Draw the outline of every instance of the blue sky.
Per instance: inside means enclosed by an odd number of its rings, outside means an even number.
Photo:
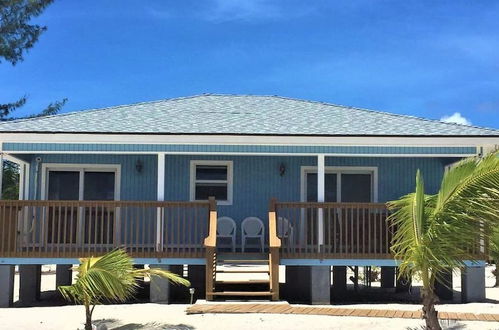
[[[13,101],[26,94],[30,101],[17,115],[35,113],[54,100],[70,98],[63,112],[204,93],[267,94],[315,100],[437,119],[457,113],[475,125],[499,128],[499,1],[471,1],[465,0],[443,1],[299,1],[219,0],[197,1],[77,1],[57,0],[35,22],[49,26],[48,30],[20,64],[13,66],[3,61],[0,65],[0,102]]]

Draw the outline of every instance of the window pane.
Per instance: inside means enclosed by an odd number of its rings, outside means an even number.
[[[49,171],[49,177],[48,200],[79,200],[79,172],[61,171]]]
[[[84,200],[114,200],[115,180],[115,172],[85,172],[84,176]]]
[[[225,201],[228,199],[227,187],[227,183],[197,183],[195,189],[195,200],[205,200],[212,196],[214,196],[216,200],[220,200]]]
[[[326,173],[325,178],[325,202],[337,202],[337,175],[330,173]],[[307,173],[307,201],[312,202],[317,202],[317,173]]]
[[[341,189],[342,194],[341,195],[342,202],[372,202],[371,189],[371,174],[342,174],[341,179],[342,186]]]
[[[211,165],[197,165],[196,168],[196,180],[227,180],[227,166]]]

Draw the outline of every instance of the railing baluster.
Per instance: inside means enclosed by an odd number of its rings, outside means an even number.
[[[140,229],[139,225],[140,221],[140,212],[142,208],[142,207],[139,206],[136,210],[135,217],[135,238],[134,242],[135,250],[135,254],[138,254],[140,245],[139,240]]]
[[[144,204],[142,208],[142,217],[140,220],[140,227],[142,235],[141,246],[141,254],[144,255],[145,249],[145,233],[147,229],[146,225],[146,205]]]

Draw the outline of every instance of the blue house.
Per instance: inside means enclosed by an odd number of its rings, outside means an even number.
[[[21,280],[20,299],[27,304],[36,299],[41,264],[58,264],[58,284],[68,283],[69,265],[78,263],[79,256],[99,255],[118,247],[126,249],[138,265],[148,264],[177,271],[187,264],[189,277],[210,300],[220,296],[265,296],[279,300],[279,265],[286,265],[286,289],[298,291],[312,303],[330,302],[331,275],[335,289],[346,286],[346,266],[381,266],[386,285],[392,285],[396,262],[390,254],[390,241],[394,229],[385,221],[388,214],[385,203],[414,190],[416,169],[422,170],[429,193],[436,192],[446,167],[464,157],[480,155],[496,148],[499,143],[499,131],[345,106],[273,96],[201,95],[75,112],[46,117],[0,122],[1,158],[20,165],[20,201],[0,201],[0,287],[9,289],[0,294],[0,306],[8,306],[12,299],[14,265],[19,265]],[[224,290],[217,279],[219,265],[242,260],[255,263],[262,259],[268,264],[268,287],[254,291]],[[470,266],[464,273],[465,284],[474,282],[463,289],[469,301],[484,298],[483,264]],[[151,285],[151,301],[168,301],[167,285]],[[300,278],[300,284],[291,283],[294,278]]]

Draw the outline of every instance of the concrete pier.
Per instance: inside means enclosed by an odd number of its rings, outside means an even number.
[[[485,284],[485,269],[484,265],[479,267],[466,267],[462,270],[461,277],[461,299],[463,303],[476,302],[481,302],[486,299]]]
[[[150,302],[154,303],[169,304],[170,302],[170,284],[168,280],[155,276],[151,278],[150,285]],[[150,268],[156,268],[171,271],[170,266],[166,265],[150,265]]]
[[[395,286],[395,273],[396,267],[381,266],[381,288],[394,288]]]
[[[57,265],[56,268],[56,287],[63,286],[67,286],[72,284],[72,269],[71,269],[73,265],[69,264],[65,264],[67,265]]]
[[[283,287],[282,296],[290,302],[297,303],[322,304],[330,304],[331,296],[331,270],[330,266],[286,266],[286,283]]]
[[[205,299],[206,287],[206,265],[188,265],[188,279],[191,284],[191,288],[195,288],[194,298],[193,303],[198,299]]]
[[[442,276],[439,280],[435,280],[435,286],[434,284],[436,296],[437,295],[438,296],[440,300],[452,300],[453,298],[453,277],[452,270],[447,270]]]
[[[341,299],[345,297],[347,292],[347,267],[345,266],[334,266],[333,269],[333,278],[332,293],[333,299],[338,298],[336,299]]]
[[[23,306],[30,306],[40,299],[41,283],[41,265],[20,265],[19,268],[20,281],[19,294],[19,303]]]
[[[14,285],[14,281],[15,267],[12,265],[0,265],[0,308],[12,307],[13,301]]]
[[[396,282],[396,290],[394,290],[398,293],[403,292],[409,292],[412,284],[412,280],[413,279],[404,277],[405,276],[399,277],[397,273]]]

